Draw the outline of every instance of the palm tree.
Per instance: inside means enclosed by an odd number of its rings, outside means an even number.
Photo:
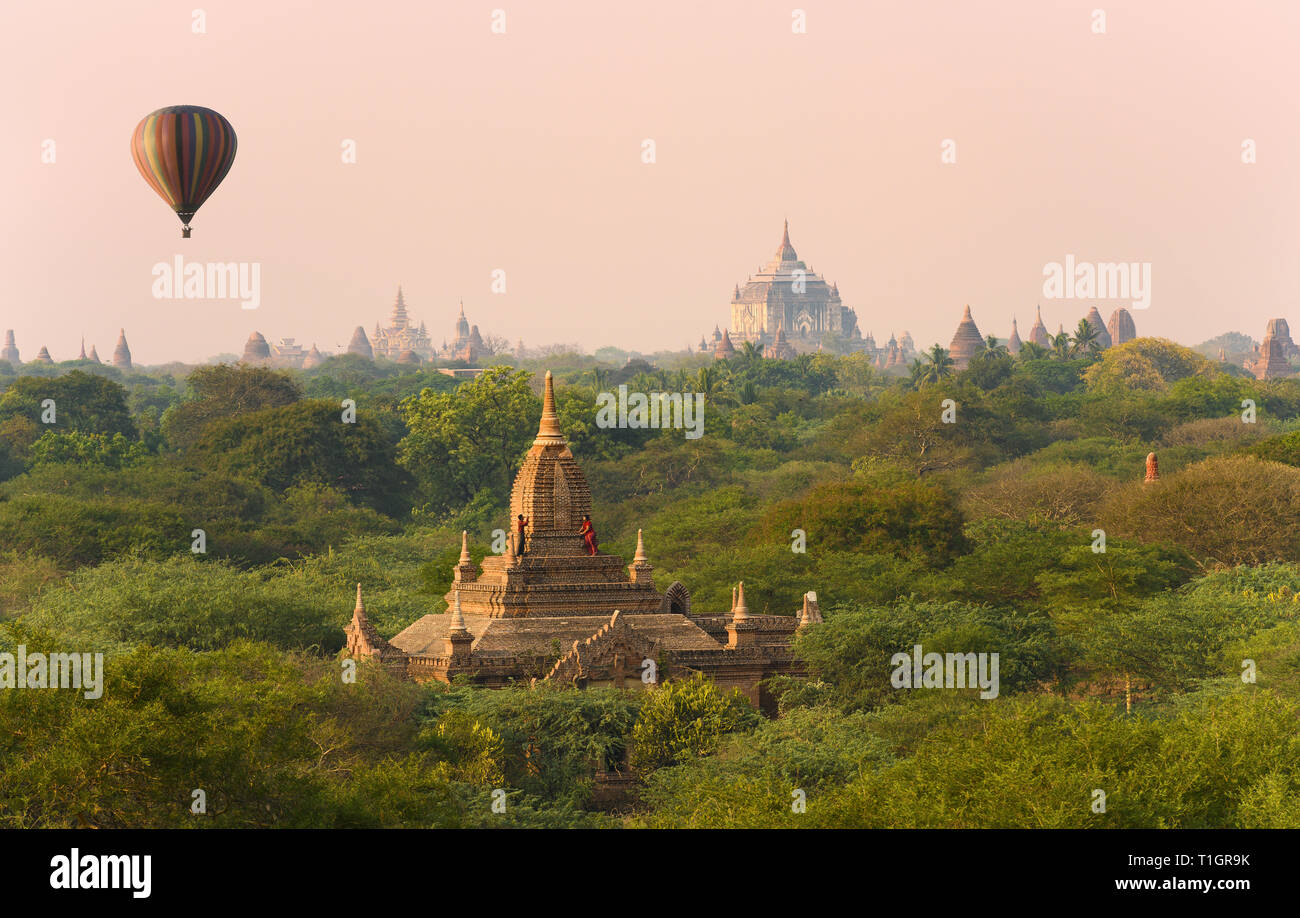
[[[699,369],[696,379],[696,391],[704,394],[707,403],[713,401],[719,394],[722,387],[722,376],[716,367],[705,366]]]
[[[1086,353],[1090,354],[1101,350],[1098,338],[1098,332],[1086,319],[1080,319],[1072,341],[1071,354],[1076,355]]]
[[[935,343],[924,355],[925,363],[916,360],[915,366],[919,363],[919,382],[923,384],[937,383],[941,380],[952,375],[954,363],[947,350]]]
[[[910,366],[909,371],[910,376],[909,381],[910,388],[918,390],[925,381],[926,371],[926,366],[920,358],[914,358]]]
[[[648,393],[662,389],[656,376],[641,370],[629,382],[629,391]]]
[[[1054,356],[1064,359],[1070,355],[1071,349],[1071,343],[1069,334],[1062,331],[1054,336],[1050,336],[1051,345]]]
[[[1033,341],[1026,341],[1021,344],[1021,349],[1018,355],[1018,359],[1022,361],[1027,360],[1040,359],[1048,356],[1049,351],[1045,348]]]
[[[998,338],[993,335],[986,336],[986,346],[988,351],[994,355],[1004,354],[1008,352],[1007,347],[1005,343],[1000,343]]]

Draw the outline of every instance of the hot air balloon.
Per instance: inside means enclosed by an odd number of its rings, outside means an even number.
[[[237,146],[237,138],[229,121],[218,112],[199,106],[181,105],[163,108],[149,114],[137,125],[133,133],[131,147],[133,159],[142,176],[179,216],[183,225],[183,238],[189,238],[191,229],[189,222],[200,207],[220,184],[232,166]]]

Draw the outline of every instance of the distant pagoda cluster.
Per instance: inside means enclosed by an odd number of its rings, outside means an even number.
[[[372,334],[368,335],[363,326],[357,326],[345,351],[368,360],[383,359],[410,366],[418,366],[436,359],[458,360],[473,364],[490,354],[476,325],[471,326],[466,318],[462,301],[453,339],[449,342],[444,340],[440,348],[435,347],[423,321],[416,325],[409,315],[403,292],[399,285],[395,303],[387,326],[376,323]],[[254,330],[245,344],[241,361],[248,364],[284,368],[310,369],[320,365],[326,357],[313,342],[311,349],[305,349],[292,338],[282,338],[278,344],[269,343],[260,332]]]
[[[133,366],[131,353],[122,328],[111,361],[111,365],[121,370],[131,370]],[[0,360],[6,361],[16,367],[23,365],[15,337],[15,333],[12,329],[6,331],[4,345],[0,350]],[[75,360],[103,366],[94,344],[87,354],[83,337],[79,354]],[[54,365],[55,361],[46,346],[42,346],[30,365]]]
[[[435,349],[422,321],[417,328],[411,323],[400,285],[388,327],[381,327],[376,323],[372,342],[361,325],[356,327],[346,352],[368,359],[384,358],[406,365],[418,365],[433,359],[458,360],[472,364],[491,354],[485,345],[477,325],[470,326],[461,301],[453,339],[449,342],[444,340],[441,349]]]
[[[283,368],[294,368],[309,369],[323,363],[324,357],[314,343],[309,350],[305,350],[292,338],[282,338],[278,344],[271,345],[260,332],[253,331],[245,344],[241,360],[245,364]]]
[[[866,354],[878,370],[904,372],[918,356],[913,338],[906,330],[899,339],[892,331],[886,344],[878,345],[872,333],[861,333],[856,311],[843,305],[837,284],[825,281],[800,260],[791,243],[787,220],[781,242],[774,256],[742,285],[733,287],[730,328],[714,327],[711,340],[702,336],[697,350],[722,361],[736,356],[747,343],[760,347],[763,357],[788,360],[800,353],[822,350],[825,336],[837,336],[840,349]],[[1126,308],[1115,309],[1107,323],[1096,306],[1091,307],[1084,318],[1095,331],[1097,344],[1104,349],[1136,338],[1135,322]],[[957,369],[965,369],[975,355],[988,347],[967,306],[948,349]],[[1044,349],[1052,349],[1052,337],[1043,323],[1040,309],[1028,339]],[[1005,344],[1009,352],[1018,353],[1023,345],[1014,316],[1011,333]],[[1277,359],[1266,346],[1255,362],[1274,367],[1271,372],[1280,372]],[[1294,349],[1288,335],[1276,339],[1284,357],[1287,344]]]
[[[1096,334],[1096,341],[1102,349],[1122,344],[1137,337],[1135,323],[1127,309],[1119,308],[1114,310],[1108,323],[1104,322],[1097,306],[1092,306],[1084,318]],[[954,367],[959,370],[967,368],[977,354],[987,349],[987,341],[980,332],[967,305],[948,348]],[[1041,307],[1038,307],[1035,322],[1028,333],[1028,341],[1044,349],[1051,350],[1053,336],[1049,334],[1041,316]],[[1006,340],[1007,351],[1014,355],[1020,352],[1024,344],[1018,332],[1017,320],[1013,316],[1011,333]],[[1065,333],[1063,324],[1058,326],[1058,335]]]

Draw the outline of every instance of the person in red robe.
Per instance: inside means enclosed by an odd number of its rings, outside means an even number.
[[[515,550],[518,555],[523,555],[525,551],[525,539],[526,529],[529,521],[522,514],[518,514],[517,525],[517,540]]]
[[[589,515],[584,515],[580,534],[583,536],[588,556],[597,554],[597,542],[592,523]]]

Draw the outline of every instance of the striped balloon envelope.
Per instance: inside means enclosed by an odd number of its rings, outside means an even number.
[[[233,163],[237,146],[236,134],[228,120],[218,112],[200,106],[180,105],[160,109],[146,116],[134,129],[131,145],[133,159],[142,176],[179,216],[183,225],[183,238],[190,238],[190,220],[227,175]]]

